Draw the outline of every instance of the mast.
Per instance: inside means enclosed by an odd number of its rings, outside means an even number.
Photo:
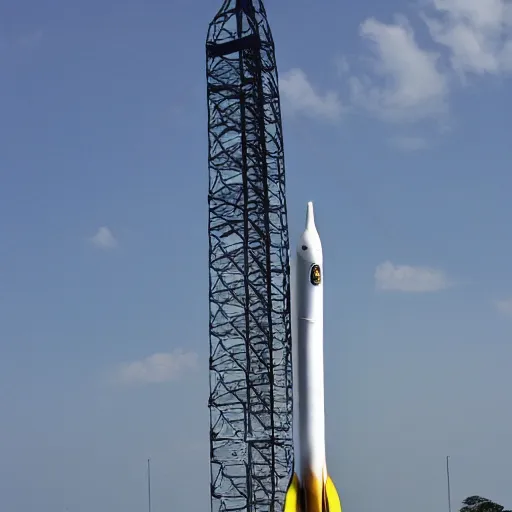
[[[151,483],[150,464],[150,460],[148,457],[147,464],[147,475],[148,495],[148,512],[151,512]]]
[[[223,0],[223,4],[209,26],[206,48],[207,69],[209,202],[210,419],[211,512],[281,512],[293,464],[291,334],[290,301],[289,243],[285,189],[285,171],[279,90],[273,40],[262,0]]]

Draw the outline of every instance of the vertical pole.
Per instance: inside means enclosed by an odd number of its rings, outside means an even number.
[[[449,457],[451,456],[447,456],[446,458],[446,462],[447,482],[448,502],[448,512],[451,512],[451,495],[450,480],[449,461]]]
[[[148,512],[151,512],[151,489],[150,470],[150,461],[149,457],[147,462],[148,476]]]

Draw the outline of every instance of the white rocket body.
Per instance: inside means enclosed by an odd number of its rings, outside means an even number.
[[[301,237],[297,247],[296,276],[297,291],[295,295],[296,300],[297,330],[296,342],[298,362],[299,435],[300,443],[300,468],[301,478],[311,473],[323,482],[327,476],[326,465],[325,440],[324,381],[323,326],[323,257],[321,241],[315,225],[313,205],[310,201],[307,208],[306,228]],[[319,282],[313,282],[312,275],[315,264],[320,272]]]
[[[297,246],[294,281],[295,287],[292,294],[295,332],[293,336],[294,354],[294,382],[298,384],[298,402],[299,418],[298,422],[299,452],[299,475],[294,471],[286,496],[284,512],[342,512],[341,503],[335,487],[327,471],[325,441],[324,375],[323,330],[323,257],[321,241],[315,225],[313,206],[311,202],[307,205],[306,227]]]

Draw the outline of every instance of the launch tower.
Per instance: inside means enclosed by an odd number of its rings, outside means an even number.
[[[289,245],[285,191],[285,174],[279,92],[273,41],[262,0],[226,0],[209,27],[206,45],[209,155],[210,378],[211,512],[281,512],[293,459],[292,422],[292,386],[289,257]]]

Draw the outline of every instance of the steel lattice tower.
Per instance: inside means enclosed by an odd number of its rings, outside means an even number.
[[[210,377],[211,511],[281,512],[292,465],[293,453],[292,428],[292,385],[289,258],[289,245],[285,191],[285,175],[278,81],[273,42],[262,0],[226,0],[210,25],[206,44],[209,147]]]

